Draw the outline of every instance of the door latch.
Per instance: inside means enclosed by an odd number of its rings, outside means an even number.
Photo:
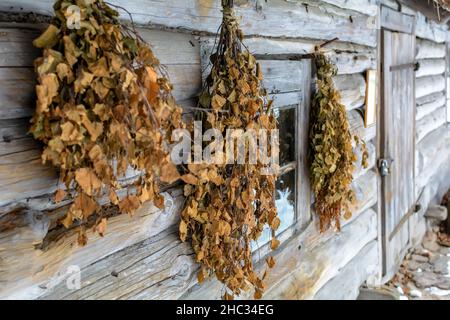
[[[391,166],[393,162],[393,159],[379,159],[378,163],[379,171],[381,176],[384,177],[388,176],[391,172]]]

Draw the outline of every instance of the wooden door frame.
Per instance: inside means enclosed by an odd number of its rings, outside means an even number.
[[[384,149],[382,136],[384,128],[384,119],[382,119],[384,108],[384,79],[383,75],[384,61],[384,40],[383,31],[399,32],[413,35],[415,40],[415,28],[416,24],[415,20],[415,16],[408,15],[394,10],[381,4],[380,9],[379,28],[377,37],[378,39],[378,48],[377,52],[378,60],[378,84],[377,115],[377,134],[376,143],[377,161],[384,153]],[[378,174],[377,185],[377,190],[378,200],[377,204],[378,218],[378,227],[379,268],[378,277],[372,285],[379,285],[385,283],[390,280],[391,275],[387,269],[386,252],[387,245],[386,240],[388,236],[385,234],[386,228],[386,213],[383,178]],[[415,141],[413,147],[413,167],[415,172]],[[408,244],[401,254],[405,254],[411,240],[409,239]],[[415,75],[413,78],[413,93],[415,90]],[[413,99],[415,107],[415,93]],[[413,126],[415,133],[415,120]],[[417,109],[414,107],[414,114]]]

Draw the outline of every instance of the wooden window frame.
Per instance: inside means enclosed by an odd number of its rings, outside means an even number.
[[[309,59],[299,61],[299,67],[302,68],[302,79],[298,80],[303,84],[302,89],[299,93],[299,99],[296,103],[277,106],[275,97],[275,109],[284,110],[295,109],[295,119],[296,123],[295,128],[295,161],[289,163],[280,168],[280,172],[279,177],[290,172],[295,171],[295,178],[296,182],[295,191],[295,195],[294,222],[287,228],[275,237],[280,241],[281,246],[292,238],[305,230],[312,221],[311,205],[312,201],[311,190],[309,180],[308,155],[309,139],[309,123],[311,96],[313,79],[312,74],[312,61]],[[261,260],[271,252],[270,241],[254,250],[254,256],[256,261]]]

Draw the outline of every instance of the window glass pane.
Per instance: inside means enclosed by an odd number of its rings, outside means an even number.
[[[295,220],[295,213],[296,175],[296,171],[294,170],[280,176],[276,184],[276,195],[275,199],[278,215],[280,219],[281,223],[276,235],[278,235],[287,229],[294,224]],[[267,226],[263,232],[258,242],[253,244],[253,249],[257,249],[257,248],[262,246],[271,240],[271,232],[269,227]]]
[[[281,221],[280,227],[277,231],[277,233],[281,233],[294,223],[295,219],[296,181],[296,170],[294,170],[281,176],[278,180],[276,184],[276,205],[279,217]]]
[[[279,131],[280,153],[280,165],[283,166],[296,160],[295,151],[295,147],[296,143],[295,138],[296,111],[294,107],[289,109],[274,109],[274,113],[276,117],[279,124]]]

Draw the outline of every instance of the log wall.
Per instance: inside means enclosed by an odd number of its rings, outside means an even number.
[[[166,191],[166,210],[160,211],[148,203],[133,217],[118,215],[109,221],[107,234],[102,238],[90,232],[88,245],[80,248],[76,243],[77,229],[64,230],[57,222],[64,214],[71,201],[53,204],[52,195],[57,186],[57,176],[53,168],[41,165],[39,158],[41,147],[27,135],[28,122],[35,106],[33,60],[40,52],[32,48],[31,41],[45,28],[45,24],[16,22],[23,19],[22,14],[33,13],[43,17],[36,21],[45,21],[52,13],[52,0],[5,0],[0,3],[1,16],[4,20],[0,26],[0,298],[55,299],[167,299],[220,298],[222,286],[213,279],[199,286],[196,279],[197,266],[189,246],[179,242],[176,230],[179,212],[184,200],[180,190],[175,187]],[[352,131],[368,141],[370,168],[357,168],[353,185],[357,198],[352,218],[345,223],[339,236],[330,231],[320,235],[315,217],[305,229],[295,233],[274,253],[277,263],[268,280],[265,298],[308,299],[337,297],[335,288],[346,282],[349,290],[339,292],[339,298],[355,298],[360,285],[379,272],[377,197],[378,178],[376,172],[376,127],[365,128],[362,117],[365,101],[365,70],[377,68],[377,0],[334,0],[272,1],[244,0],[237,3],[237,13],[243,16],[242,25],[246,37],[245,42],[252,52],[263,58],[264,84],[278,104],[296,103],[300,90],[290,56],[311,52],[316,44],[338,36],[340,40],[328,46],[340,71],[334,81],[342,93]],[[183,107],[193,105],[202,85],[202,56],[222,20],[218,0],[178,0],[170,1],[142,0],[110,0],[131,12],[142,36],[151,43],[162,63],[166,65],[175,90],[174,95]],[[435,41],[442,35],[433,28],[422,27],[423,45],[418,45],[418,56],[425,66],[419,78],[440,80],[442,76],[442,47]],[[428,123],[423,127],[439,129],[434,118],[442,108],[431,96],[440,94],[424,88],[421,93],[419,122]],[[75,265],[81,269],[81,289],[69,291],[64,282],[70,274],[68,267]],[[425,128],[420,135],[423,140],[433,133]],[[255,264],[261,269],[264,261],[255,256]]]

